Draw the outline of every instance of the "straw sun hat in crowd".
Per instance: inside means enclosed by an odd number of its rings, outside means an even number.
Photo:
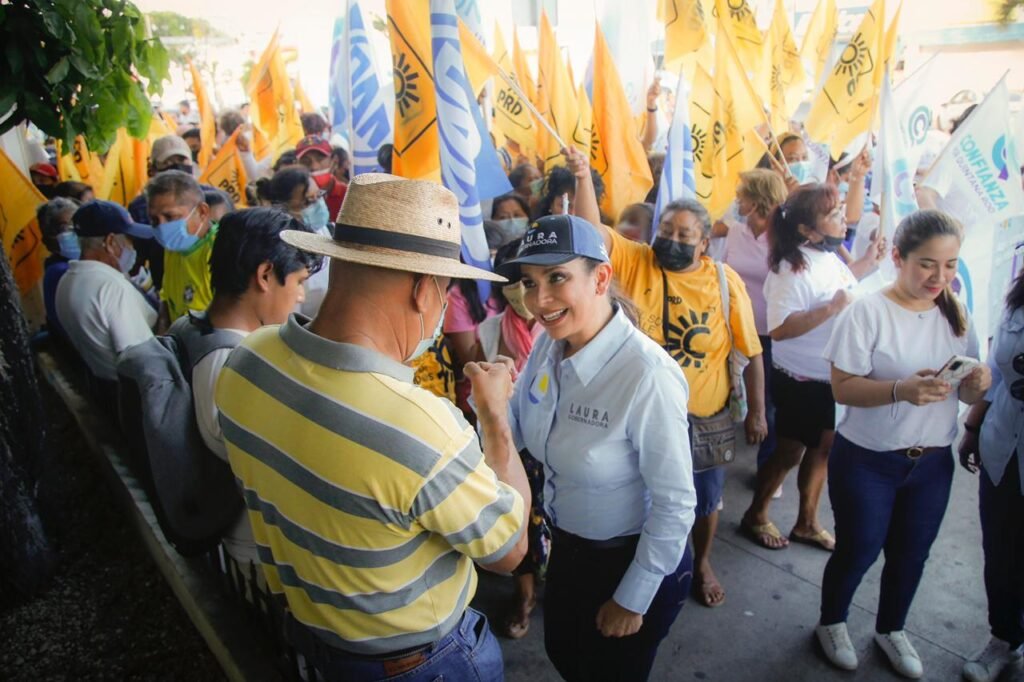
[[[505,277],[460,262],[461,236],[458,200],[452,192],[437,183],[407,179],[385,173],[366,173],[354,177],[348,188],[341,210],[337,217],[334,237],[294,230],[282,231],[281,238],[287,243],[301,250],[324,255],[334,259],[390,269],[462,279],[481,279],[505,283]]]

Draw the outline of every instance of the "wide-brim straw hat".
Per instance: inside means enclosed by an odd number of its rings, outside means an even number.
[[[335,259],[389,269],[461,279],[478,279],[506,283],[505,277],[460,262],[461,234],[458,200],[452,192],[438,183],[408,179],[384,173],[367,173],[355,176],[348,187],[342,207],[337,217],[334,237],[295,230],[281,231],[282,240],[298,249],[327,256]]]

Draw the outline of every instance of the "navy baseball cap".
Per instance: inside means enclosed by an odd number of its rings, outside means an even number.
[[[565,263],[579,257],[589,258],[602,262],[610,262],[602,237],[596,228],[586,220],[577,216],[563,214],[546,216],[533,222],[524,236],[516,257],[504,262],[499,270],[520,265],[556,265]]]
[[[154,232],[151,226],[135,222],[127,210],[122,206],[113,202],[102,200],[93,200],[81,206],[74,214],[72,219],[74,230],[79,237],[104,237],[109,234],[125,234],[134,238],[149,239],[154,237]]]

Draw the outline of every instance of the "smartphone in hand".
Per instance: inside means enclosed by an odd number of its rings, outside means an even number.
[[[967,377],[975,367],[980,366],[981,362],[975,359],[963,356],[954,355],[936,374],[936,377],[950,383],[954,389],[958,388],[961,381]]]

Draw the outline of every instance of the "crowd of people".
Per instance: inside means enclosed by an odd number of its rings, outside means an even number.
[[[758,448],[758,480],[740,527],[754,544],[778,551],[797,541],[827,552],[816,638],[831,664],[852,671],[859,662],[846,626],[851,600],[867,569],[886,551],[874,638],[898,674],[919,679],[925,667],[903,627],[949,500],[961,402],[970,406],[958,450],[963,467],[978,474],[991,640],[963,669],[969,681],[995,680],[1006,665],[1020,665],[1024,628],[1024,275],[1012,282],[987,364],[978,361],[985,339],[952,291],[964,228],[947,213],[923,209],[902,221],[888,244],[866,199],[867,154],[838,158],[824,183],[804,182],[805,140],[792,132],[768,141],[776,156],[740,175],[733,208],[717,222],[697,200],[633,203],[615,217],[601,214],[603,184],[581,152],[566,148],[561,164],[544,169],[522,155],[507,167],[512,192],[489,201],[485,230],[493,272],[462,263],[458,201],[442,185],[390,176],[390,148],[381,151],[381,172],[350,176],[348,156],[320,115],[303,115],[306,138],[275,160],[255,161],[245,132],[236,138],[251,179],[247,209],[197,180],[198,130],[154,141],[145,191],[127,207],[94,198],[90,186],[58,180],[52,164],[33,165],[32,178],[49,199],[37,209],[46,248],[44,288],[48,333],[81,356],[103,405],[117,405],[124,352],[168,334],[187,350],[182,366],[191,388],[194,423],[208,455],[228,464],[237,484],[238,508],[218,538],[231,558],[286,610],[290,644],[328,679],[502,679],[500,636],[522,638],[544,587],[544,646],[553,666],[566,680],[646,680],[660,646],[688,597],[710,609],[724,604],[728,590],[711,562],[725,478],[738,452],[737,435]],[[493,625],[472,607],[478,568],[515,577],[515,598]],[[799,516],[787,534],[771,521],[771,504],[791,470],[798,469]],[[857,285],[890,258],[896,280],[867,295]],[[219,141],[247,123],[232,110],[218,118]],[[836,528],[824,528],[818,515],[826,484]],[[952,357],[970,371],[940,372]]]

